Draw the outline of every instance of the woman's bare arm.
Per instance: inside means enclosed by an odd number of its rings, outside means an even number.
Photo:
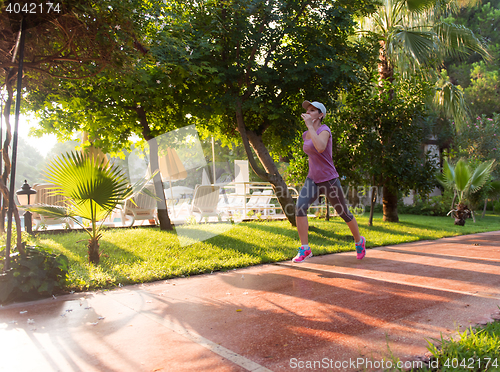
[[[327,146],[328,140],[330,136],[330,133],[326,130],[321,132],[319,135],[313,130],[309,130],[309,135],[312,141],[314,146],[319,153],[320,153],[324,152]]]

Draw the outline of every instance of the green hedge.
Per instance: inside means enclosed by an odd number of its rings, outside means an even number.
[[[453,194],[451,191],[445,191],[443,194],[424,199],[417,197],[412,205],[405,205],[401,198],[398,204],[398,213],[403,214],[425,215],[432,216],[446,216],[450,210]],[[376,204],[374,207],[374,213],[383,213],[383,208],[382,204]],[[368,207],[368,213],[369,211],[369,205]]]

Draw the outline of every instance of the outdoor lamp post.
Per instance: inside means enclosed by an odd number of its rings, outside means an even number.
[[[25,179],[23,186],[18,190],[16,192],[19,203],[22,206],[29,206],[31,203],[30,196],[35,194],[38,192],[32,189]],[[33,233],[32,228],[32,216],[31,212],[27,210],[24,214],[25,231],[31,234]]]

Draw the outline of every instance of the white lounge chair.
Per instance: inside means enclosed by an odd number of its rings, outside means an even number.
[[[276,214],[276,206],[270,202],[273,197],[273,190],[268,189],[263,191],[256,191],[252,193],[246,203],[246,211],[253,211],[261,213],[265,215]],[[234,196],[230,194],[220,198],[218,206],[220,210],[229,213],[236,213],[238,212],[242,213],[245,211],[244,196]]]
[[[199,222],[201,222],[205,217],[216,216],[218,217],[218,207],[220,186],[204,185],[197,185],[194,192],[193,197],[189,211],[190,215],[199,214],[200,216]]]
[[[244,211],[245,202],[245,196],[241,195],[230,194],[220,195],[218,205],[218,209],[226,213],[232,214]]]
[[[273,190],[268,189],[263,191],[257,203],[256,207],[260,207],[259,211],[263,211],[264,215],[268,215],[270,214],[275,215],[276,213],[276,206],[270,202],[273,197]]]
[[[254,191],[246,202],[246,206],[247,210],[255,210],[259,204],[259,201],[261,197],[262,193],[261,191]]]
[[[133,198],[135,205],[130,198],[126,199],[120,211],[121,219],[123,225],[129,226],[133,226],[136,220],[157,220],[157,202],[154,198],[142,192]],[[154,194],[154,185],[145,186],[150,192]],[[127,217],[130,217],[131,221],[127,225]]]
[[[247,203],[247,209],[262,213],[265,215],[271,214],[275,214],[275,205],[270,203],[273,196],[273,191],[268,189],[261,192],[259,191],[254,192]]]

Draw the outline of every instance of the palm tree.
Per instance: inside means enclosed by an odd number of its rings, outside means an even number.
[[[379,57],[378,64],[379,86],[382,90],[384,84],[393,81],[395,69],[406,78],[417,73],[427,77],[441,64],[445,57],[452,55],[464,55],[472,51],[478,53],[486,58],[490,57],[482,41],[477,38],[471,30],[463,26],[443,21],[444,17],[456,13],[459,9],[458,0],[446,0],[442,1],[434,0],[383,0],[377,11],[360,21],[360,32],[367,33],[378,40],[379,46]]]
[[[360,33],[367,34],[378,41],[379,56],[378,61],[378,88],[381,93],[386,92],[390,98],[394,98],[392,87],[396,72],[403,78],[408,79],[415,75],[419,75],[436,82],[440,82],[437,68],[442,62],[446,56],[457,54],[465,54],[471,51],[476,52],[485,57],[490,57],[483,43],[468,28],[443,21],[444,17],[458,10],[459,6],[457,0],[383,0],[374,13],[360,21]],[[441,81],[441,85],[436,85],[436,102],[443,106],[446,112],[452,114],[458,126],[470,115],[461,90],[448,81]],[[383,188],[384,221],[398,222],[397,207],[398,198],[396,188],[391,186],[391,179],[388,174],[382,182]],[[382,138],[385,143],[390,142],[390,138]]]
[[[443,168],[443,172],[438,174],[436,178],[445,188],[454,190],[455,195],[451,207],[450,213],[455,217],[455,224],[460,225],[465,225],[465,220],[469,215],[475,220],[474,215],[464,203],[465,199],[477,192],[485,185],[490,178],[493,167],[496,160],[487,161],[480,163],[474,170],[464,159],[460,159],[453,167],[445,157]],[[458,195],[458,203],[455,209],[454,207],[455,200]]]
[[[98,264],[100,259],[99,241],[102,236],[101,229],[105,218],[125,199],[141,191],[147,180],[140,181],[133,187],[129,186],[128,181],[123,172],[118,167],[108,164],[107,160],[99,161],[89,153],[69,152],[56,158],[49,163],[45,172],[46,179],[55,185],[54,194],[63,195],[66,199],[67,207],[43,206],[29,208],[30,211],[51,217],[64,218],[69,218],[82,227],[89,234],[88,247],[89,263]],[[86,227],[77,217],[90,221],[90,227]]]

